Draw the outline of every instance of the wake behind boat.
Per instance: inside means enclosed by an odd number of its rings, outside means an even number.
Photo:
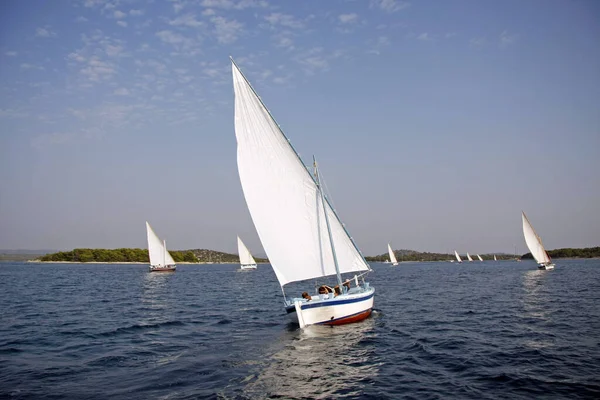
[[[149,223],[146,222],[149,257],[150,261],[150,266],[149,268],[150,272],[176,272],[176,267],[175,262],[167,250],[166,245],[166,241],[161,241],[153,230]]]
[[[550,270],[555,268],[555,264],[553,264],[542,243],[542,241],[535,231],[524,212],[522,212],[522,217],[523,231],[526,243],[532,255],[538,264],[538,269]]]
[[[371,315],[374,299],[374,290],[364,279],[364,274],[372,270],[345,228],[323,192],[316,162],[313,176],[304,164],[277,123],[232,59],[232,69],[235,98],[235,131],[237,142],[237,158],[239,175],[247,205],[259,236],[283,292],[286,311],[289,317],[302,327],[313,324],[341,324],[359,321]],[[304,292],[302,297],[287,298],[283,287],[288,283],[322,278],[336,276],[337,284],[332,293],[326,288],[312,295]],[[343,273],[354,273],[354,287],[349,289],[350,281],[342,282]],[[356,274],[362,272],[362,283]]]
[[[240,261],[240,270],[257,270],[257,265],[253,257],[250,252],[242,241],[239,237],[237,237],[238,243],[238,250]]]

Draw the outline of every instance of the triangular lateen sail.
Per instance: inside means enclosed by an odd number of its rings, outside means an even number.
[[[255,265],[256,263],[254,259],[249,251],[243,242],[239,237],[237,237],[238,243],[238,251],[241,265]]]
[[[397,260],[393,251],[389,243],[388,245],[388,252],[390,260],[391,263],[396,264],[397,264]]]
[[[482,257],[478,254],[477,255],[477,256],[479,260],[479,261],[483,261]]]
[[[232,66],[235,100],[235,130],[237,142],[237,161],[240,180],[248,208],[262,244],[281,286],[292,282],[336,274],[329,237],[324,221],[324,212],[319,200],[319,193],[315,181],[277,124],[233,61]],[[340,273],[366,271],[370,268],[351,239],[331,206],[327,202],[326,209],[331,226],[331,234],[337,257]]]
[[[537,234],[528,219],[524,212],[522,212],[522,216],[523,230],[525,241],[532,255],[539,264],[548,264],[552,262],[546,251],[542,243],[541,238]]]
[[[466,255],[469,262],[470,260],[472,263],[473,260],[467,251]]]
[[[149,253],[150,265],[154,266],[158,266],[175,265],[175,262],[169,253],[166,249],[166,244],[162,241],[158,237],[148,222],[146,221],[147,234],[148,248]]]
[[[461,263],[462,261],[462,260],[459,255],[457,251],[455,249],[455,255],[457,262]]]

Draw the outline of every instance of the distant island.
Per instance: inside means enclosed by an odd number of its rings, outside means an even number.
[[[412,250],[393,250],[398,261],[442,261],[455,260],[454,254],[419,252]],[[590,248],[568,248],[551,250],[547,251],[551,258],[589,258],[600,257],[600,247],[594,247]],[[496,254],[479,254],[485,260],[493,260],[494,256],[499,260],[508,260],[515,259],[515,254],[497,253]],[[365,257],[368,262],[380,262],[389,261],[389,257],[387,253],[375,256]],[[520,256],[521,259],[533,259],[530,252]],[[470,255],[475,259],[475,254]]]
[[[551,250],[547,251],[548,255],[552,258],[595,258],[600,257],[600,247],[592,247],[590,248],[564,248]],[[520,258],[527,259],[533,259],[532,253],[526,253]]]
[[[79,248],[71,251],[61,251],[43,255],[47,251],[37,250],[0,250],[0,261],[22,261],[59,262],[74,262],[83,263],[87,262],[116,263],[124,262],[149,263],[148,250],[136,248],[102,249]],[[197,263],[239,263],[239,255],[205,249],[193,249],[189,250],[169,251],[176,262]],[[445,261],[454,260],[454,254],[422,252],[402,249],[403,250],[393,250],[398,261]],[[592,247],[590,248],[564,248],[547,251],[552,258],[600,258],[600,247]],[[493,260],[494,255],[500,260],[508,260],[515,259],[515,255],[503,253],[480,254],[484,260]],[[364,257],[368,262],[383,262],[389,260],[388,253]],[[530,252],[517,257],[524,259],[533,259]],[[268,259],[254,257],[258,263],[268,263]]]
[[[99,249],[79,248],[71,251],[51,253],[37,258],[32,261],[51,262],[80,262],[78,263],[92,262],[113,263],[126,262],[149,263],[148,249],[132,248],[106,249]],[[168,250],[175,262],[198,263],[239,263],[239,256],[237,255],[205,249],[195,249],[191,250]],[[255,257],[255,260],[260,263],[268,262],[269,260]]]

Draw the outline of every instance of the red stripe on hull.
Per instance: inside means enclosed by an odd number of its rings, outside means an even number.
[[[320,323],[323,325],[340,325],[352,323],[361,321],[369,317],[372,311],[371,309],[368,310],[348,317],[342,318],[330,322],[326,322]]]

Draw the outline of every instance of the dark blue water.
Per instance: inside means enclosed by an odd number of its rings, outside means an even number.
[[[238,272],[235,265],[180,265],[176,274],[149,274],[145,265],[79,265],[0,263],[1,324],[0,329],[0,398],[29,399],[184,399],[207,398],[261,399],[266,398],[465,399],[600,398],[600,260],[558,260],[555,271],[538,271],[533,262],[435,263],[403,263],[396,267],[376,263],[369,280],[376,289],[374,315],[365,322],[337,327],[311,327],[301,331],[286,322],[281,292],[269,265],[259,265],[258,271]]]

